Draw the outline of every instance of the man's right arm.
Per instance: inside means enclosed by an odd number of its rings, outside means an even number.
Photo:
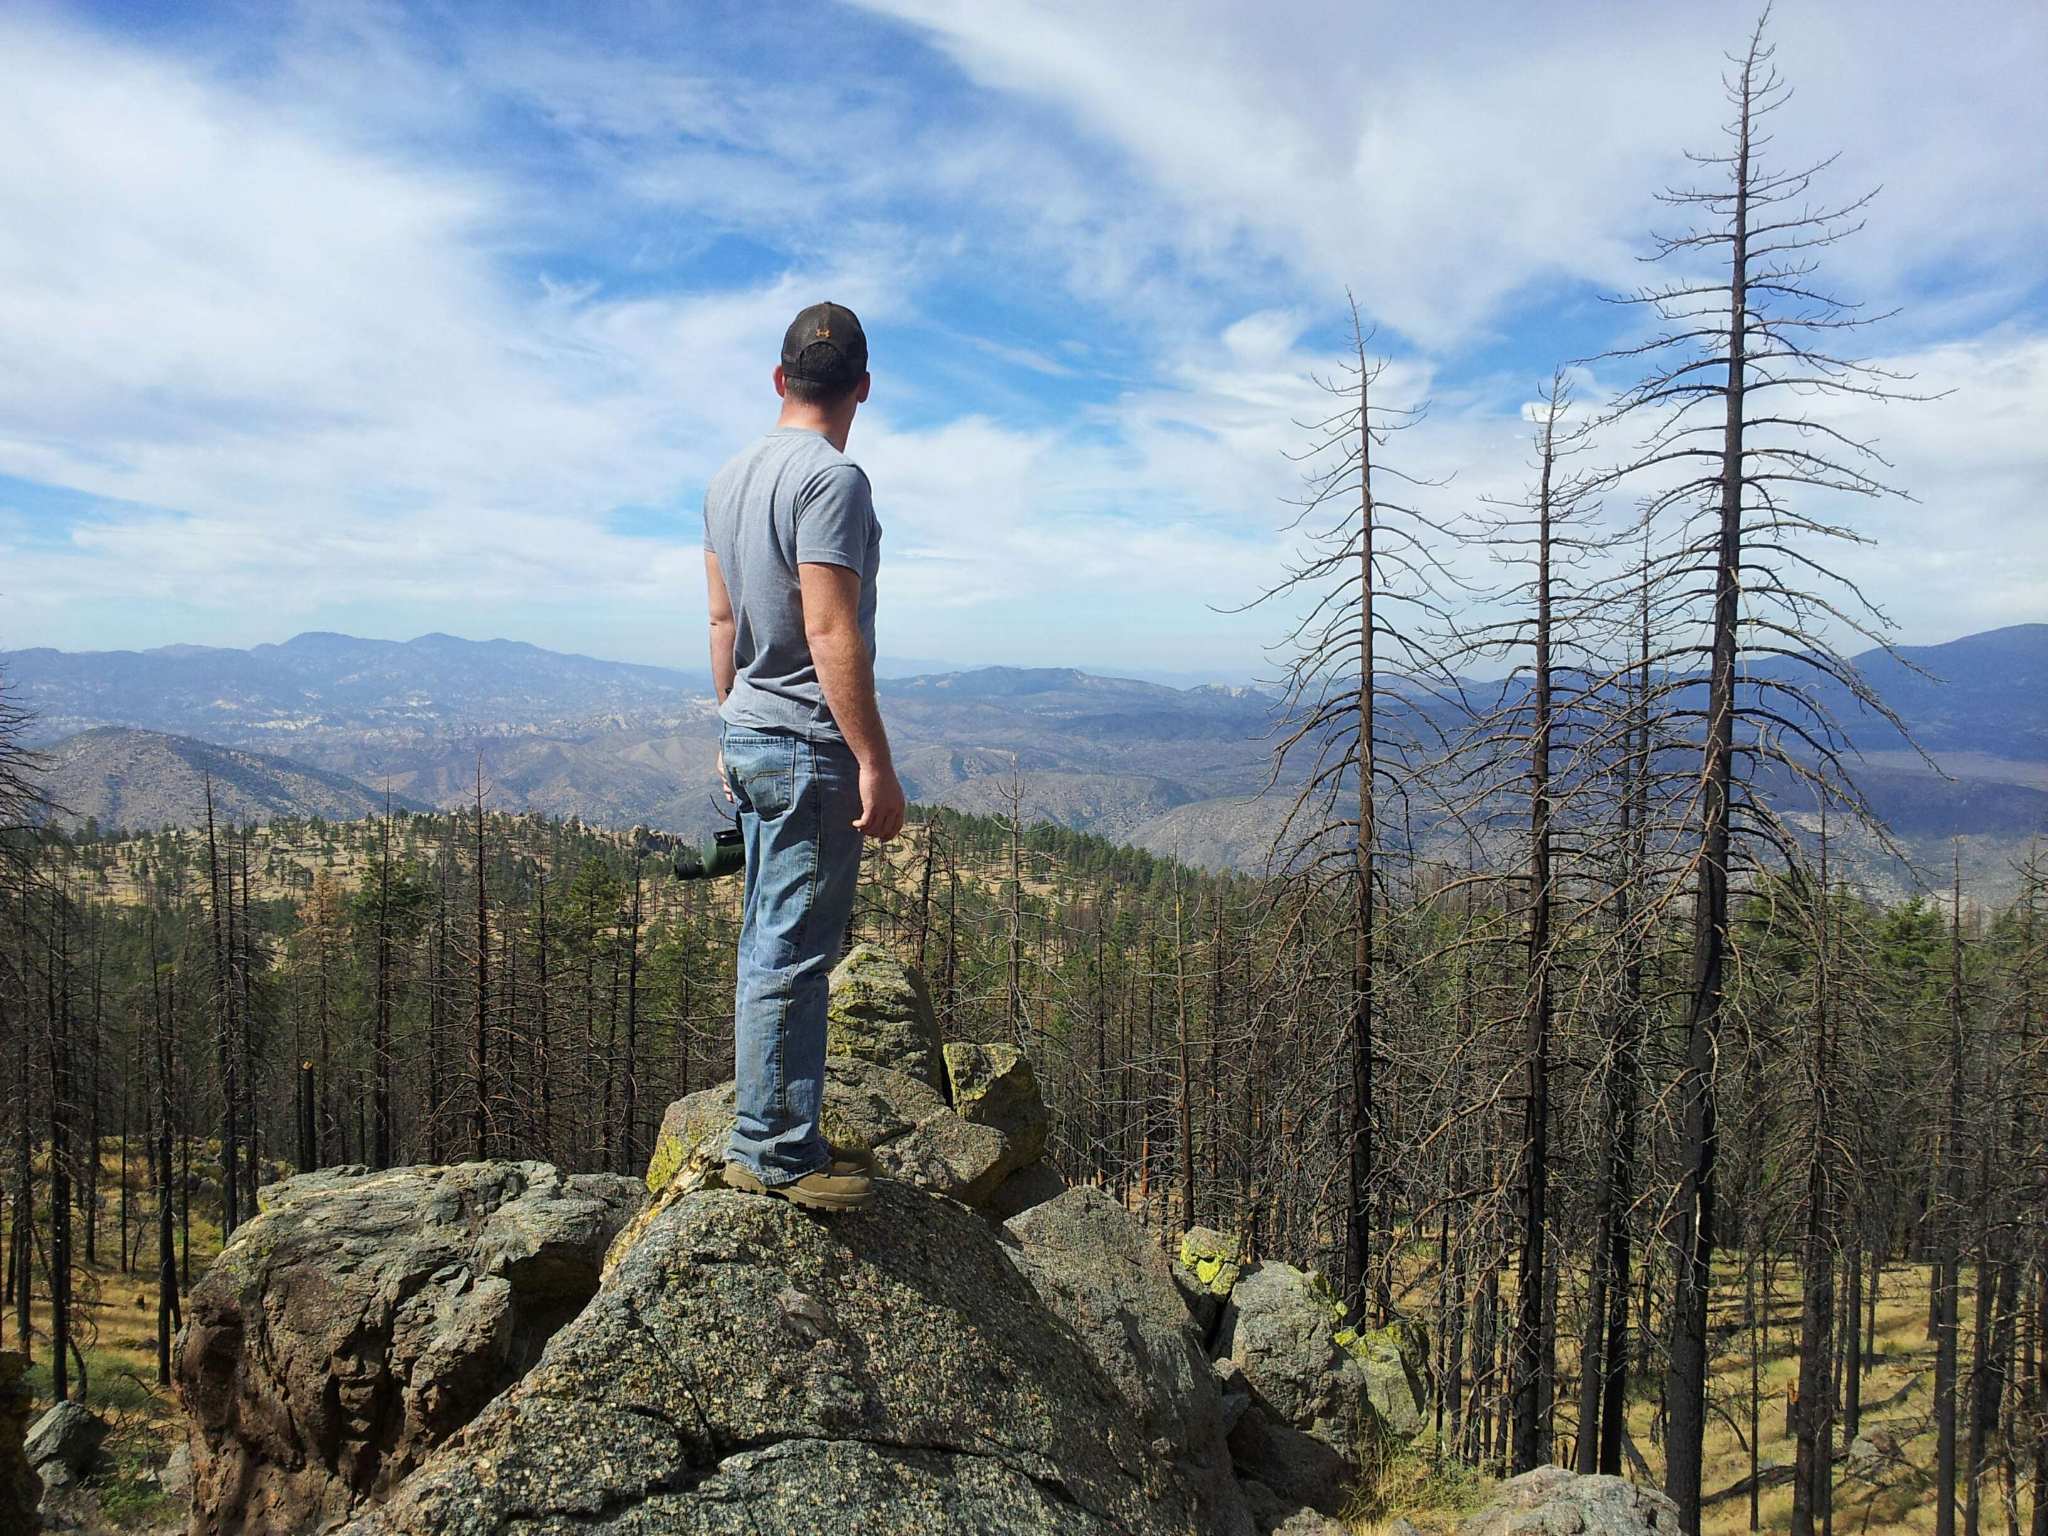
[[[862,814],[853,824],[881,842],[895,837],[905,821],[905,798],[893,764],[876,697],[871,658],[858,621],[862,577],[858,571],[835,564],[804,562],[798,565],[806,638],[828,708],[859,764]]]
[[[735,651],[736,621],[730,598],[716,554],[707,548],[704,554],[707,586],[707,606],[709,625],[709,656],[716,701],[723,704],[735,684],[736,658]]]
[[[732,690],[736,675],[735,637],[736,621],[730,598],[716,554],[707,547],[704,555],[706,572],[710,660],[716,700],[721,706]],[[737,803],[726,768],[721,745],[716,758],[716,775],[728,803]]]

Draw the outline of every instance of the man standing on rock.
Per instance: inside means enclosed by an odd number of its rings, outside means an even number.
[[[872,1167],[866,1158],[836,1155],[820,1131],[829,976],[852,913],[864,834],[889,841],[904,825],[905,803],[880,716],[873,677],[876,582],[881,536],[866,474],[844,453],[854,416],[870,392],[866,338],[852,311],[828,301],[805,308],[788,327],[773,382],[782,404],[776,428],[721,468],[707,490],[704,514],[711,667],[721,713],[720,777],[739,814],[747,858],[735,1011],[737,1112],[723,1177],[734,1187],[825,1209],[856,1209],[872,1200]]]

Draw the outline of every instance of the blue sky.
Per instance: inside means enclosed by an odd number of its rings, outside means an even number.
[[[773,416],[766,376],[788,315],[821,295],[853,304],[870,329],[877,388],[854,433],[886,529],[881,644],[891,655],[1240,678],[1285,627],[1275,612],[1224,615],[1281,570],[1300,431],[1353,289],[1392,359],[1388,397],[1432,405],[1402,450],[1452,516],[1526,478],[1526,407],[1553,363],[1611,346],[1629,322],[1600,296],[1638,281],[1657,188],[1685,174],[1679,151],[1716,142],[1720,59],[1754,19],[1748,5],[1095,4],[872,4],[11,6],[0,25],[0,648],[260,643],[314,627],[401,638],[433,629],[697,667],[703,640],[696,508],[709,472]],[[1840,149],[1833,189],[1885,186],[1864,234],[1829,258],[1836,285],[1897,316],[1865,341],[1941,401],[1839,416],[1878,441],[1917,500],[1837,509],[1877,542],[1840,561],[1913,643],[2048,616],[2040,495],[2048,479],[2048,305],[2042,270],[2048,21],[2036,6],[1793,3],[1775,16],[1780,64],[1798,88],[1775,147],[1787,160]],[[1597,366],[1580,381],[1588,400],[1624,380]]]

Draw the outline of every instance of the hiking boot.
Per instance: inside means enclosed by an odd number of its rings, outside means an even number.
[[[727,1162],[723,1177],[727,1186],[748,1193],[780,1196],[800,1206],[828,1210],[855,1210],[870,1204],[875,1196],[872,1178],[864,1171],[841,1172],[837,1165],[816,1171],[791,1182],[772,1186],[763,1183],[753,1172],[737,1162]]]
[[[830,1146],[832,1172],[839,1175],[864,1174],[872,1177],[877,1169],[873,1152],[867,1148]]]

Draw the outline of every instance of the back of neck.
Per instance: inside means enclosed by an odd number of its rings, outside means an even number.
[[[777,423],[778,428],[795,428],[813,431],[823,436],[840,452],[845,452],[853,417],[852,409],[826,410],[804,403],[784,399]]]

